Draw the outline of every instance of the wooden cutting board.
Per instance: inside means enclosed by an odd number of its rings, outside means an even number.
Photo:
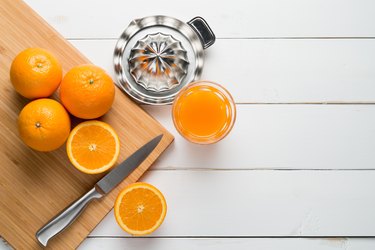
[[[64,73],[74,66],[90,62],[81,54],[39,16],[24,3],[18,0],[0,0],[0,151],[0,235],[16,249],[36,249],[40,248],[35,238],[36,231],[61,210],[83,194],[91,189],[101,175],[90,176],[76,170],[69,162],[64,147],[56,151],[48,153],[36,152],[25,146],[19,138],[16,124],[18,115],[20,111],[28,101],[15,92],[10,82],[9,71],[11,63],[16,54],[28,47],[41,47],[50,51],[59,59],[63,66]],[[120,162],[144,144],[157,135],[163,133],[164,137],[159,145],[143,164],[138,167],[125,181],[103,199],[92,202],[73,225],[48,243],[50,249],[75,249],[112,208],[116,196],[120,190],[130,183],[134,182],[142,175],[173,140],[173,136],[117,88],[116,89],[115,103],[109,113],[104,116],[102,120],[112,125],[118,133],[121,141]]]

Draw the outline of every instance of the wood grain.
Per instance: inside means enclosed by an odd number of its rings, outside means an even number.
[[[375,103],[375,92],[373,88],[375,80],[375,72],[372,67],[375,63],[375,39],[254,39],[226,39],[217,40],[215,44],[205,51],[205,62],[201,78],[215,81],[225,86],[231,93],[237,103]],[[110,74],[114,75],[112,68],[112,50],[116,43],[115,40],[71,40],[72,44],[86,55],[93,62],[108,70]],[[235,48],[242,53],[233,53],[233,50],[227,48]]]
[[[92,250],[100,250],[104,249],[119,250],[149,250],[152,246],[152,250],[164,250],[168,249],[189,250],[216,250],[241,249],[246,250],[250,249],[261,250],[284,249],[291,250],[350,250],[368,250],[375,249],[375,239],[363,239],[343,238],[311,239],[269,238],[203,238],[158,238],[137,239],[135,238],[90,238],[84,241],[79,250],[87,249]]]
[[[256,38],[267,37],[271,38],[290,37],[304,38],[309,37],[375,37],[375,16],[372,12],[375,8],[375,2],[371,0],[313,0],[285,0],[281,1],[273,0],[248,0],[220,1],[220,4],[211,1],[191,0],[178,4],[172,0],[160,0],[156,3],[150,0],[145,0],[141,3],[118,0],[108,0],[104,6],[102,0],[80,0],[79,8],[72,8],[77,5],[76,0],[54,1],[47,1],[40,5],[39,0],[26,0],[30,5],[62,34],[68,38],[117,38],[129,23],[133,19],[151,15],[161,14],[176,17],[183,21],[188,21],[195,16],[201,16],[206,19],[218,38]],[[89,11],[82,12],[81,8],[89,8]]]
[[[12,59],[22,50],[28,47],[42,47],[52,52],[62,63],[64,72],[79,64],[90,62],[83,56],[61,36],[48,25],[23,2],[10,0],[0,0],[0,114],[1,120],[0,141],[0,159],[2,163],[0,167],[0,235],[6,239],[15,249],[35,249],[39,248],[34,235],[39,228],[70,203],[89,190],[102,175],[89,176],[77,171],[69,162],[63,147],[56,151],[49,153],[39,153],[28,148],[19,140],[16,124],[18,113],[28,101],[15,93],[9,80],[9,70]],[[101,119],[112,125],[118,133],[121,141],[120,162],[142,145],[157,135],[163,133],[164,137],[162,141],[146,161],[113,191],[103,199],[92,203],[72,226],[50,242],[49,247],[56,249],[75,249],[91,230],[96,226],[112,207],[115,197],[120,189],[139,178],[173,140],[173,136],[151,117],[116,88],[116,95],[114,104],[110,112]]]
[[[181,171],[153,170],[148,172],[140,179],[158,187],[164,193],[168,206],[168,210],[164,223],[150,236],[156,238],[221,237],[225,238],[236,237],[282,237],[335,236],[342,237],[365,236],[370,237],[375,235],[375,199],[372,191],[375,187],[375,171],[365,170],[326,171],[308,170],[211,170],[187,170]],[[131,237],[117,226],[112,211],[90,235],[90,237]],[[148,248],[153,249],[152,239]]]
[[[237,106],[237,117],[236,122],[231,133],[219,143],[209,146],[195,145],[188,142],[178,134],[170,118],[170,106],[157,107],[153,106],[144,107],[149,113],[175,135],[175,141],[171,148],[159,158],[152,168],[157,169],[171,169],[175,170],[184,169],[375,169],[375,118],[375,105],[271,105],[261,104],[257,105],[243,104]]]
[[[295,231],[307,235],[313,231],[323,238],[333,232],[345,234],[374,236],[373,197],[371,191],[375,189],[373,170],[342,171],[264,170],[255,172],[249,168],[288,168],[293,169],[320,168],[335,169],[339,168],[374,169],[375,159],[373,152],[375,129],[373,105],[239,105],[239,117],[233,133],[214,148],[203,148],[187,143],[179,136],[168,152],[158,159],[153,171],[144,178],[168,193],[167,199],[169,210],[165,224],[149,238],[130,238],[118,228],[110,213],[79,249],[138,249],[260,249],[375,250],[375,239],[311,239],[269,238],[259,239],[239,238],[205,238],[206,233],[222,233],[225,228],[220,217],[235,220],[229,224],[235,237],[237,233],[244,232],[267,237],[276,232],[288,235]],[[358,102],[375,102],[374,73],[375,1],[369,0],[284,0],[248,0],[220,1],[220,5],[209,1],[190,0],[177,4],[170,0],[162,0],[157,6],[153,1],[145,0],[142,6],[122,0],[85,0],[49,0],[25,0],[31,7],[66,38],[78,39],[71,42],[93,62],[108,70],[112,70],[112,49],[118,37],[131,19],[154,14],[168,14],[187,21],[194,15],[201,15],[207,20],[219,39],[216,44],[207,50],[203,77],[224,83],[235,96],[237,102],[261,103]],[[174,132],[168,107],[145,109]],[[236,214],[232,212],[234,206],[221,207],[230,201],[244,211]],[[229,48],[241,48],[240,55],[230,53]],[[194,170],[201,167],[221,170],[210,170],[205,173]],[[316,231],[317,226],[314,215],[319,217],[320,230]],[[308,213],[308,207],[313,209],[313,216],[302,216]],[[225,171],[233,168],[242,168],[247,170]],[[230,199],[222,201],[221,192]],[[209,190],[200,191],[203,183]],[[243,147],[250,147],[251,155]],[[197,238],[191,238],[189,234],[196,234]],[[247,224],[240,228],[244,219]]]

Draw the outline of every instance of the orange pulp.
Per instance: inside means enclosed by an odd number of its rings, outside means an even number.
[[[213,143],[218,141],[228,134],[234,122],[235,114],[235,109],[233,99],[227,91],[219,85],[209,82],[198,82],[190,85],[184,90],[180,94],[176,99],[173,108],[173,115],[175,126],[182,136],[191,141],[196,143],[205,144]]]

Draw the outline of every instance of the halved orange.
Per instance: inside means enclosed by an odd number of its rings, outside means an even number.
[[[116,200],[114,208],[115,216],[117,222],[122,229],[131,235],[138,236],[149,234],[156,230],[162,223],[165,217],[167,209],[167,205],[163,194],[155,187],[147,183],[139,182],[128,186],[120,192]]]
[[[72,164],[79,170],[88,174],[96,174],[104,172],[111,168],[117,160],[119,155],[120,145],[118,136],[112,127],[106,123],[100,121],[92,120],[90,121],[82,122],[73,129],[70,134],[67,141],[67,154]]]

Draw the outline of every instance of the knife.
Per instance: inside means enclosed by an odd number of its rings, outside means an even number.
[[[162,133],[144,145],[101,179],[94,186],[91,190],[70,205],[53,218],[36,233],[36,237],[40,244],[41,244],[45,247],[50,239],[62,231],[70,225],[80,214],[83,211],[90,201],[101,198],[108,193],[114,188],[144,161],[160,142],[163,136]]]

